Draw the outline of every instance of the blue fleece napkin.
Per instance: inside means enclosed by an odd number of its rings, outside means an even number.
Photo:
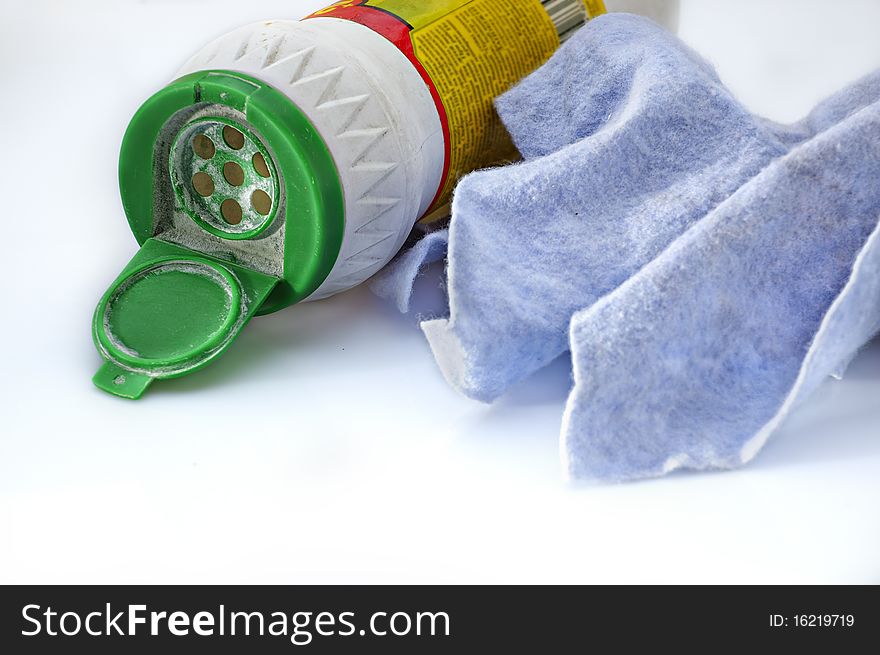
[[[572,476],[621,480],[659,474],[678,468],[731,467],[750,459],[789,409],[825,376],[836,371],[880,327],[879,254],[874,237],[880,212],[880,73],[869,77],[827,101],[797,125],[781,126],[750,114],[720,82],[711,67],[676,38],[644,18],[613,13],[590,22],[543,67],[497,101],[498,110],[525,159],[524,163],[475,173],[461,181],[454,198],[448,261],[449,316],[421,324],[448,382],[470,397],[489,402],[569,349],[573,351],[575,383],[563,421],[564,460]],[[413,249],[379,277],[377,289],[384,296],[393,288],[400,307],[424,256]],[[435,236],[421,249],[434,255],[445,236]]]

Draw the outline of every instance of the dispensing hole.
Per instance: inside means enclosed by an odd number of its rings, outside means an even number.
[[[244,181],[244,172],[239,164],[230,161],[224,164],[223,169],[223,173],[224,177],[229,184],[233,186],[241,186]]]
[[[235,150],[239,150],[242,149],[245,143],[245,136],[238,130],[228,125],[223,128],[223,136],[224,140],[229,147]]]
[[[268,227],[270,217],[278,210],[281,203],[275,165],[257,137],[246,128],[222,118],[199,118],[182,128],[172,145],[170,160],[172,180],[183,210],[204,229],[218,236],[232,238],[251,238]]]
[[[192,182],[193,187],[200,196],[209,197],[215,192],[215,185],[211,176],[203,172],[198,172],[193,175]]]
[[[271,212],[272,202],[270,196],[262,190],[258,189],[251,194],[251,203],[255,211],[261,215],[266,216]]]
[[[221,205],[221,214],[226,222],[231,225],[237,225],[242,222],[243,214],[241,206],[236,200],[230,198],[223,201]]]
[[[259,175],[265,178],[270,178],[270,171],[268,167],[267,163],[264,157],[261,153],[257,152],[252,159],[252,163],[255,170]]]
[[[207,136],[203,134],[198,134],[193,138],[192,143],[193,150],[197,156],[205,160],[209,160],[214,156],[216,149],[212,140]]]

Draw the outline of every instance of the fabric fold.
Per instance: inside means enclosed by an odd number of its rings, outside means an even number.
[[[620,480],[665,474],[678,468],[731,468],[751,460],[789,411],[880,329],[880,245],[877,237],[880,208],[880,103],[875,103],[772,164],[673,244],[667,251],[606,297],[573,317],[570,336],[575,382],[563,420],[562,449],[566,470],[572,477]]]
[[[687,229],[787,149],[777,135],[735,101],[705,62],[659,26],[637,16],[609,15],[593,21],[576,35],[539,71],[497,101],[501,115],[527,159],[521,164],[478,172],[463,179],[456,190],[450,231],[449,316],[423,326],[437,361],[448,381],[465,395],[488,403],[568,350],[568,324],[573,313],[595,302],[647,264]]]
[[[641,17],[613,13],[590,22],[538,71],[496,101],[499,112],[524,157],[523,162],[466,176],[456,190],[449,233],[434,233],[402,255],[375,281],[373,289],[405,310],[420,267],[441,257],[448,241],[449,316],[421,323],[442,373],[453,387],[472,398],[488,403],[566,351],[573,352],[575,383],[565,411],[562,433],[563,461],[570,476],[622,480],[662,474],[677,468],[727,468],[750,460],[782,418],[827,376],[839,374],[860,347],[880,329],[878,217],[880,213],[880,72],[866,77],[820,104],[803,120],[787,127],[750,114],[724,87],[709,64],[662,28]]]

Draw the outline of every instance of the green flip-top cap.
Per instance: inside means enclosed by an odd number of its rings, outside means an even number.
[[[101,299],[93,319],[93,339],[106,362],[93,379],[98,387],[120,397],[139,398],[154,379],[179,377],[202,368],[228,348],[247,322],[256,314],[272,312],[310,296],[328,276],[340,251],[344,222],[344,204],[339,176],[327,147],[310,121],[287,97],[266,84],[242,74],[223,71],[208,71],[191,74],[170,84],[146,102],[132,120],[122,143],[119,173],[124,209],[141,248]]]

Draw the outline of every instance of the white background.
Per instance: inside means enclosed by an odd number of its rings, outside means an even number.
[[[563,358],[491,407],[469,401],[446,387],[415,324],[363,290],[256,320],[223,359],[188,379],[156,384],[139,403],[118,400],[94,389],[89,379],[101,363],[89,336],[95,302],[137,249],[121,210],[116,180],[117,153],[123,132],[138,104],[168,81],[184,59],[212,37],[253,19],[296,17],[325,3],[321,0],[30,2],[3,1],[0,11],[0,175],[3,235],[0,274],[4,306],[0,330],[0,530],[0,582],[384,582],[880,582],[880,342],[863,351],[842,382],[830,382],[788,422],[750,466],[732,473],[678,474],[666,479],[618,486],[566,485],[559,471],[557,437],[571,369]],[[684,1],[680,35],[718,66],[721,76],[751,108],[779,120],[794,120],[835,89],[880,65],[880,3],[876,2]]]

